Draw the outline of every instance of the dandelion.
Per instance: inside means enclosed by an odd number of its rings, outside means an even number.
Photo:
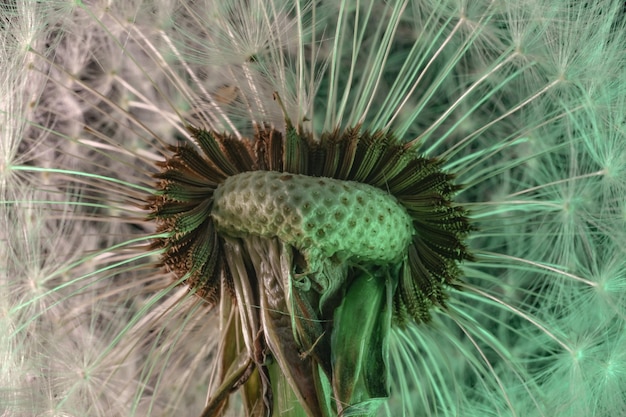
[[[624,226],[625,11],[619,2],[481,1],[251,1],[219,2],[50,2],[18,1],[2,6],[1,197],[1,337],[0,410],[8,416],[159,415],[409,415],[606,416],[626,413]]]

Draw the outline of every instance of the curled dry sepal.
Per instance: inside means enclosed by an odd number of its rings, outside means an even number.
[[[159,166],[157,190],[146,205],[162,236],[153,245],[163,250],[163,264],[200,296],[215,305],[227,306],[230,311],[220,313],[224,321],[223,343],[228,344],[222,357],[220,376],[223,383],[214,393],[204,415],[217,414],[225,408],[229,392],[241,386],[248,415],[270,415],[272,408],[299,407],[306,415],[371,415],[388,395],[387,364],[388,334],[392,325],[402,326],[409,320],[428,322],[432,306],[445,307],[446,286],[454,286],[459,278],[458,262],[472,258],[463,241],[472,228],[465,210],[451,201],[459,186],[452,184],[452,175],[441,171],[442,161],[421,157],[416,150],[384,131],[362,132],[359,127],[324,134],[317,140],[288,121],[285,134],[272,128],[260,129],[252,140],[189,127],[196,144],[171,147],[172,156]],[[281,383],[290,390],[293,397],[273,395]]]

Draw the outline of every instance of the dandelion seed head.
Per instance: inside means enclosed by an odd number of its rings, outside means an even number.
[[[289,132],[284,140],[279,132],[267,132],[258,136],[254,145],[239,145],[238,154],[227,150],[227,144],[235,145],[232,138],[192,129],[205,155],[200,155],[190,147],[175,149],[174,157],[161,165],[165,171],[155,176],[161,180],[158,193],[150,199],[148,205],[162,232],[168,232],[172,237],[161,239],[156,246],[167,249],[164,261],[182,277],[189,273],[196,279],[206,280],[212,275],[207,288],[213,301],[220,275],[218,234],[222,231],[238,238],[249,234],[266,237],[277,236],[302,252],[310,263],[304,270],[318,272],[311,251],[327,257],[343,251],[346,257],[376,262],[404,261],[416,280],[424,280],[422,284],[411,284],[409,272],[400,285],[403,291],[398,296],[399,307],[417,319],[427,319],[428,303],[442,304],[444,296],[438,287],[443,283],[452,283],[457,273],[454,261],[471,258],[461,240],[471,229],[461,208],[452,206],[448,200],[457,188],[449,183],[450,176],[437,171],[438,162],[409,154],[401,159],[403,147],[392,139],[380,134],[358,136],[358,128],[342,136],[328,136],[328,145],[320,145]],[[348,146],[351,137],[354,142],[351,149],[325,161],[322,155],[337,150],[336,145]],[[432,248],[427,248],[429,238],[449,242],[449,249],[435,243]],[[389,237],[373,235],[381,221]],[[375,174],[359,163],[378,166],[382,173]],[[332,215],[337,209],[346,214],[336,220]],[[255,171],[258,167],[277,171]],[[413,248],[405,252],[411,239]],[[384,192],[375,186],[388,188]],[[267,144],[264,137],[272,138]]]
[[[471,229],[464,210],[450,201],[458,187],[450,183],[452,176],[440,171],[440,161],[423,158],[384,132],[360,133],[359,127],[323,135],[319,142],[294,128],[287,117],[287,131],[261,130],[250,142],[189,126],[200,152],[191,146],[171,147],[172,156],[157,165],[163,170],[154,176],[159,180],[156,192],[146,200],[151,219],[156,221],[160,237],[151,248],[164,249],[163,264],[195,292],[215,306],[227,288],[236,299],[245,298],[248,305],[262,305],[261,312],[247,311],[242,333],[248,350],[259,349],[276,359],[292,390],[308,413],[316,414],[326,407],[341,409],[364,406],[372,412],[387,394],[386,371],[386,334],[391,326],[392,312],[396,322],[430,320],[430,308],[445,305],[445,286],[454,285],[459,273],[456,262],[472,258],[462,240]],[[322,369],[337,398],[331,406],[312,389],[312,378],[321,378],[308,372],[310,362]],[[363,373],[352,373],[355,343],[372,342],[368,355],[372,360]],[[366,324],[346,337],[337,332],[354,316],[363,316]],[[207,407],[210,412],[222,406],[219,394]],[[359,300],[373,296],[371,306],[362,305]],[[257,396],[270,389],[265,379]],[[286,319],[291,311],[297,312],[291,323]],[[256,362],[257,369],[263,373],[265,365]],[[264,338],[253,347],[252,338]]]
[[[2,344],[0,414],[21,415],[200,415],[206,402],[230,408],[233,415],[253,414],[270,402],[277,412],[314,413],[317,406],[339,414],[360,408],[372,411],[381,397],[387,415],[623,415],[623,227],[625,223],[623,166],[624,29],[622,3],[601,0],[597,2],[497,1],[282,2],[46,2],[22,1],[0,8],[3,65],[0,104],[0,240],[0,297]],[[398,184],[416,182],[394,176],[419,159],[440,161],[435,170],[452,189],[443,201],[460,241],[472,248],[473,260],[446,235],[437,246],[446,250],[452,281],[414,291],[417,263],[357,266],[322,257],[321,274],[308,271],[303,249],[278,236],[213,234],[204,219],[211,216],[206,190],[195,189],[208,169],[223,172],[208,181],[213,191],[229,177],[257,171],[362,182],[393,196],[415,219],[434,208],[398,198]],[[367,135],[395,136],[392,143],[412,149],[412,154],[373,156],[388,144],[364,139]],[[428,226],[414,221],[408,260],[424,257],[433,246],[416,244]],[[315,383],[301,370],[316,362],[324,391],[318,404],[305,401]],[[417,316],[429,318],[396,326],[404,305],[423,305]],[[348,272],[350,285],[330,289],[322,299],[317,283],[340,282]],[[215,136],[213,154],[203,150],[197,132],[207,132]],[[342,150],[343,135],[351,132],[359,152]],[[332,155],[354,155],[359,163],[350,165],[345,157],[333,168]],[[145,219],[146,194],[152,197],[154,219]],[[238,387],[228,404],[213,399]],[[276,394],[274,403],[260,387],[264,384]],[[275,151],[257,160],[261,146]],[[174,255],[168,271],[157,265]],[[282,149],[295,150],[284,165]],[[379,161],[365,169],[365,158]],[[283,109],[272,97],[277,90]]]

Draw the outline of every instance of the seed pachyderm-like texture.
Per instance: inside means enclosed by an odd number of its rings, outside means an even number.
[[[275,236],[308,253],[316,252],[318,256],[330,257],[336,255],[341,259],[352,259],[358,262],[384,263],[397,262],[402,258],[413,234],[412,219],[394,197],[372,186],[351,181],[342,181],[333,179],[267,171],[253,171],[230,177],[216,189],[214,196],[215,202],[211,213],[218,229],[237,237],[252,234],[267,237]]]

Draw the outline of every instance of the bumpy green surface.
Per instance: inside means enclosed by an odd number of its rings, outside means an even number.
[[[237,237],[253,234],[265,237],[275,236],[305,252],[318,251],[321,256],[329,257],[335,254],[344,259],[354,259],[360,262],[385,263],[397,261],[401,258],[410,242],[413,231],[411,218],[394,197],[375,187],[356,182],[269,171],[252,171],[228,177],[215,191],[212,215],[218,228],[225,233]]]

